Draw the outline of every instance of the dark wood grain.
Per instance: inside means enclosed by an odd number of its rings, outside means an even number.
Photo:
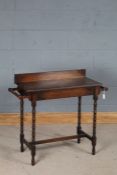
[[[85,69],[82,69],[78,70],[68,70],[60,71],[44,72],[34,73],[16,74],[14,78],[15,80],[15,84],[17,84],[17,88],[10,88],[9,91],[21,100],[22,99],[26,98],[30,100],[31,101],[32,109],[32,141],[30,142],[26,141],[24,136],[23,129],[23,108],[21,108],[21,120],[20,124],[21,140],[21,149],[23,152],[23,143],[24,143],[28,146],[31,151],[32,159],[32,165],[36,165],[35,164],[36,144],[48,143],[53,142],[66,140],[70,139],[74,139],[76,138],[78,143],[80,143],[80,138],[85,137],[89,139],[92,143],[92,154],[95,154],[96,138],[96,122],[97,106],[97,102],[98,96],[102,90],[107,90],[102,85],[102,84],[94,80],[90,79],[86,76],[86,71]],[[55,138],[37,141],[35,136],[36,134],[36,102],[38,100],[56,99],[63,98],[67,98],[69,97],[79,97],[78,112],[78,114],[77,135],[64,137],[60,138]],[[86,96],[89,95],[93,95],[94,102],[93,109],[94,107],[93,114],[93,136],[91,136],[82,130],[81,123],[81,98],[82,96]]]
[[[15,75],[14,79],[16,84],[31,82],[36,82],[48,80],[61,80],[68,79],[84,77],[86,74],[86,70],[84,69],[80,69],[82,70],[72,70],[56,71],[45,72],[33,73],[29,73],[19,74],[15,74]]]
[[[24,94],[22,95],[27,95],[36,94],[37,98],[37,99],[41,100],[50,99],[63,98],[80,96],[86,95],[90,95],[94,93],[95,89],[97,89],[97,94],[99,94],[101,89],[100,90],[101,85],[102,84],[86,77],[79,78],[68,79],[50,80],[40,80],[36,82],[20,83],[18,87],[20,92]]]

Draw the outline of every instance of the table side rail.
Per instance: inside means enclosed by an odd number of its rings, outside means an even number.
[[[20,99],[24,98],[22,99],[27,98],[27,94],[26,96],[21,95],[18,90],[18,88],[9,88],[8,91],[10,92],[18,98]]]

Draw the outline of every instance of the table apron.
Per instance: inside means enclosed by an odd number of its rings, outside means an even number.
[[[66,98],[72,97],[85,96],[92,95],[96,94],[94,95],[99,95],[100,91],[100,88],[98,87],[81,87],[81,88],[65,89],[53,90],[41,91],[37,93],[37,92],[30,94],[32,97],[32,95],[36,96],[36,99],[39,100],[53,99]]]

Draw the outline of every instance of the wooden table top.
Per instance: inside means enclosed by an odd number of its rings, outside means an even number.
[[[37,100],[55,99],[60,98],[74,97],[90,95],[95,95],[93,94],[99,95],[99,94],[102,90],[102,85],[101,83],[91,79],[86,76],[86,71],[85,69],[81,69],[79,70],[69,70],[57,71],[43,72],[31,73],[15,74],[14,79],[15,84],[17,84],[17,88],[15,88],[15,90],[17,89],[18,93],[23,96],[30,99],[35,96]],[[11,92],[15,94],[14,95],[18,96],[18,94],[14,93],[14,91],[12,88]]]
[[[20,83],[19,88],[20,89],[26,93],[33,92],[31,93],[36,92],[45,91],[52,90],[71,89],[85,87],[89,87],[102,86],[102,84],[89,78],[85,77],[81,78],[75,78],[71,79],[57,80],[46,80],[35,82]]]

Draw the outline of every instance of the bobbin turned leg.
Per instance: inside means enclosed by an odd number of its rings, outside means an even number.
[[[23,143],[24,139],[24,101],[22,97],[20,100],[20,144],[21,144],[20,148],[21,152],[24,152],[24,147]]]
[[[80,140],[81,128],[81,100],[82,100],[81,96],[79,97],[78,98],[78,119],[77,132],[78,138],[77,143],[80,143],[81,138]]]
[[[36,100],[34,97],[31,101],[32,107],[32,139],[31,150],[31,154],[32,158],[31,163],[33,165],[35,165],[35,161],[36,147],[33,143],[35,142],[35,135],[36,127],[35,129],[36,117]]]
[[[97,110],[97,104],[98,96],[96,95],[93,96],[94,103],[94,107],[93,111],[94,109],[93,114],[93,130],[92,143],[92,155],[95,155],[96,151],[95,153],[96,141],[96,124]]]

